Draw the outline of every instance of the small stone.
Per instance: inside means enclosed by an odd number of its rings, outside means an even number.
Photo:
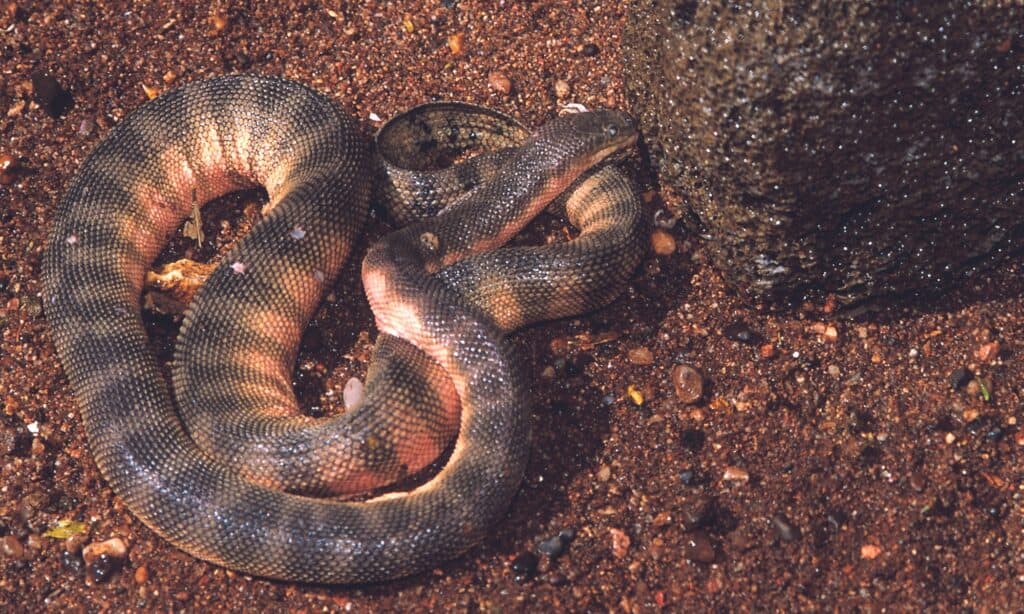
[[[536,572],[539,561],[538,557],[533,552],[523,552],[514,559],[511,564],[511,568],[514,574],[514,578],[516,582],[521,582],[531,579]]]
[[[353,377],[347,381],[343,391],[343,403],[346,411],[350,411],[360,406],[363,402],[365,394],[365,390],[363,382],[357,378]]]
[[[798,540],[801,535],[801,530],[792,523],[784,513],[776,513],[770,520],[780,539],[786,542],[792,542]]]
[[[148,579],[148,570],[146,566],[142,565],[137,568],[134,573],[133,577],[136,584],[145,584]]]
[[[32,74],[31,79],[33,90],[33,100],[49,115],[54,118],[62,116],[73,106],[74,102],[70,92],[64,89],[54,77],[45,72],[37,72]]]
[[[459,55],[463,53],[464,47],[464,33],[454,33],[448,37],[447,43],[450,50],[453,55]]]
[[[87,567],[87,583],[101,583],[107,581],[123,566],[127,553],[126,544],[119,538],[115,537],[105,541],[92,543],[83,548],[82,557]]]
[[[770,359],[776,356],[776,350],[773,344],[769,343],[765,343],[760,346],[759,351],[760,357],[765,360]]]
[[[861,546],[860,553],[861,559],[872,560],[876,558],[881,554],[882,550],[879,546],[870,544],[866,544]]]
[[[653,251],[660,256],[669,256],[675,253],[677,248],[677,244],[675,238],[668,232],[660,228],[654,230],[650,236],[650,240]]]
[[[686,486],[692,486],[697,483],[697,476],[696,472],[690,469],[687,469],[680,472],[679,477],[681,482]]]
[[[553,559],[564,553],[568,540],[564,539],[561,534],[539,542],[536,549],[541,553]]]
[[[70,571],[74,576],[82,576],[85,571],[85,565],[81,557],[77,553],[66,550],[62,552],[60,557],[63,567]]]
[[[18,539],[12,535],[5,535],[0,542],[0,551],[6,558],[14,560],[19,560],[23,558],[24,554],[24,548]]]
[[[488,74],[488,85],[494,90],[503,95],[509,95],[512,90],[512,82],[504,73],[497,71],[493,71]]]
[[[116,537],[100,542],[94,542],[84,547],[82,553],[83,558],[87,564],[91,564],[105,556],[114,559],[123,561],[127,553],[127,547],[123,540]]]
[[[628,353],[628,359],[632,364],[644,366],[650,365],[654,363],[654,357],[652,352],[646,347],[632,348]]]
[[[569,96],[571,92],[571,88],[568,82],[562,79],[557,79],[554,84],[554,89],[556,97],[561,99]]]
[[[617,528],[611,528],[610,531],[612,542],[611,546],[612,552],[616,559],[623,559],[627,554],[631,544],[631,538],[624,532]]]
[[[588,57],[593,57],[597,55],[599,51],[599,49],[597,45],[593,43],[586,43],[581,47],[580,52],[583,56]]]
[[[733,466],[728,466],[723,473],[723,479],[727,481],[744,482],[749,481],[749,473],[745,470],[741,468]]]
[[[703,376],[693,367],[686,364],[676,365],[672,370],[671,377],[677,399],[686,404],[696,403],[703,395]]]
[[[82,137],[86,137],[90,135],[95,127],[95,123],[92,119],[86,118],[81,121],[78,130],[78,135]]]
[[[607,482],[610,478],[611,471],[609,465],[601,465],[598,470],[596,476],[599,482]]]
[[[990,341],[992,342],[984,343],[975,350],[975,357],[982,362],[989,362],[995,360],[998,356],[1000,349],[1000,345],[998,341]]]
[[[716,558],[714,546],[709,537],[704,531],[694,531],[686,536],[686,540],[684,546],[684,555],[686,559],[694,562],[710,564],[714,562]]]
[[[10,185],[16,178],[18,167],[15,158],[8,154],[4,153],[0,153],[0,185]]]
[[[726,326],[723,330],[723,335],[728,339],[749,345],[759,344],[763,342],[764,338],[758,333],[750,328],[748,324],[738,319]]]

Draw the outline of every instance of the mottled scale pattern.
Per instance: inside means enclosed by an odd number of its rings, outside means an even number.
[[[481,163],[483,181],[462,198],[439,197],[441,215],[405,227],[371,247],[363,263],[363,281],[381,333],[367,384],[367,403],[387,438],[359,454],[386,462],[397,436],[414,436],[405,416],[460,409],[455,447],[444,469],[416,489],[359,502],[295,495],[311,488],[276,474],[279,490],[245,475],[198,444],[180,417],[211,408],[183,406],[220,398],[226,408],[273,402],[270,412],[294,412],[289,372],[303,326],[348,255],[365,218],[376,171],[380,168],[349,118],[327,99],[301,84],[273,77],[229,76],[191,84],[143,105],[108,134],[86,161],[58,207],[44,260],[44,293],[55,344],[80,407],[93,456],[112,488],[147,525],[192,555],[247,573],[288,580],[325,583],[362,583],[409,575],[464,552],[501,518],[523,475],[529,438],[529,388],[505,337],[511,327],[567,310],[577,296],[581,310],[609,301],[640,257],[636,192],[620,172],[609,167],[580,178],[594,164],[636,139],[630,121],[615,112],[579,114],[547,124],[512,152],[497,144],[502,164]],[[198,202],[257,184],[270,196],[266,216],[224,258],[194,300],[185,321],[174,363],[174,398],[148,348],[139,308],[143,277],[161,248]],[[579,182],[565,209],[582,231],[576,240],[554,247],[559,259],[582,255],[583,261],[552,265],[553,283],[508,281],[508,296],[498,291],[499,267],[514,275],[540,264],[529,249],[501,250],[490,260],[476,253],[498,247],[572,183]],[[551,288],[565,283],[565,300],[551,295]],[[375,416],[386,409],[396,409],[395,418]],[[525,307],[535,297],[543,307]],[[204,343],[192,352],[184,343]],[[192,385],[207,391],[192,397]]]

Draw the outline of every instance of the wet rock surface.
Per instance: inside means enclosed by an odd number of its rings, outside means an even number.
[[[690,228],[708,234],[711,258],[736,288],[761,301],[796,300],[833,293],[841,305],[891,293],[929,293],[1000,261],[1020,244],[1024,191],[1024,7],[1003,2],[862,3],[853,1],[769,2],[646,0],[637,4],[625,33],[626,85],[663,183],[683,197]]]
[[[677,226],[670,230],[675,247],[647,257],[619,300],[597,313],[532,327],[511,336],[534,385],[533,438],[526,478],[508,511],[478,548],[412,578],[370,587],[326,587],[251,579],[184,555],[140,523],[108,488],[89,453],[81,418],[55,357],[39,295],[39,256],[57,201],[91,147],[154,90],[237,69],[288,75],[331,95],[371,132],[381,119],[437,96],[496,106],[533,124],[554,116],[561,101],[624,108],[619,41],[630,7],[594,2],[508,3],[479,2],[305,3],[213,8],[203,3],[16,3],[14,11],[0,11],[0,149],[23,169],[0,187],[0,611],[268,611],[586,611],[883,610],[1019,610],[1024,529],[1020,499],[1024,462],[1024,352],[1024,271],[1016,260],[984,282],[971,280],[923,308],[834,323],[830,302],[811,301],[796,314],[758,312],[731,291],[711,256],[714,246]],[[359,255],[317,312],[299,354],[295,376],[303,406],[331,415],[344,409],[344,389],[352,377],[363,379],[376,330],[358,283]],[[161,259],[221,254],[259,216],[260,199],[250,192],[205,207],[203,248],[179,235]],[[32,99],[31,74],[50,73],[75,99],[65,115],[54,119]],[[164,362],[173,355],[176,317],[146,314],[154,352]],[[692,364],[704,376],[702,396],[689,405],[678,398],[671,372],[679,364]],[[126,556],[89,568],[81,551],[115,537],[125,542]],[[559,240],[571,232],[562,221],[546,218],[525,233],[524,244]],[[662,208],[682,208],[681,198],[645,189],[650,219]],[[763,337],[763,344],[732,339],[723,332],[736,321]],[[488,86],[489,72],[503,71],[515,86],[506,97]],[[563,553],[552,558],[538,546],[569,529]],[[68,537],[46,535],[65,520],[83,525]],[[366,229],[367,245],[390,229],[376,219]],[[572,85],[566,100],[556,99],[557,78]],[[962,367],[968,380],[953,390],[950,375]]]

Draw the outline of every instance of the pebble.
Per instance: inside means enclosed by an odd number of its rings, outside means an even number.
[[[488,74],[488,85],[494,90],[503,95],[509,95],[512,90],[512,82],[504,73],[497,71],[493,71]]]
[[[628,353],[628,358],[630,362],[637,365],[646,366],[654,363],[654,357],[652,352],[646,347],[632,348]]]
[[[580,51],[583,56],[588,57],[593,57],[597,55],[599,51],[599,47],[593,43],[587,43],[582,46]]]
[[[365,394],[365,390],[363,382],[357,378],[353,377],[347,381],[343,391],[343,402],[346,411],[351,411],[362,404]]]
[[[464,49],[464,35],[462,32],[453,34],[448,37],[447,43],[450,50],[453,55],[461,55]]]
[[[686,559],[693,562],[706,563],[713,563],[716,558],[715,550],[710,538],[704,531],[695,531],[687,535],[686,541],[684,547],[684,555]]]
[[[540,542],[537,546],[537,550],[541,553],[553,559],[558,557],[564,553],[568,544],[572,540],[575,535],[575,531],[571,529],[566,529],[561,531],[556,535],[550,538]]]
[[[775,514],[770,520],[779,538],[786,542],[793,542],[797,540],[801,537],[801,532],[799,528],[792,524],[786,515],[780,512]]]
[[[107,580],[123,566],[127,553],[127,547],[122,539],[115,537],[101,542],[94,542],[84,547],[82,553],[82,557],[87,566],[88,572],[88,580],[94,583],[101,583]]]
[[[514,578],[516,582],[522,582],[532,578],[536,571],[540,559],[533,553],[528,551],[520,554],[512,561],[511,568],[514,574]]]
[[[860,547],[860,555],[862,559],[871,560],[875,559],[881,554],[882,550],[879,546],[870,544],[866,544]]]
[[[695,471],[687,469],[680,472],[679,477],[681,482],[686,486],[692,486],[697,483],[697,475]]]
[[[43,72],[32,73],[31,79],[33,90],[33,100],[49,115],[54,118],[60,117],[70,109],[74,103],[72,96],[53,76]]]
[[[598,470],[596,476],[599,482],[606,482],[610,479],[611,471],[609,465],[601,465]]]
[[[610,528],[610,533],[612,542],[611,547],[613,555],[617,559],[621,559],[625,557],[631,545],[631,539],[625,532],[617,528]]]
[[[554,84],[554,88],[555,94],[557,98],[564,98],[569,96],[571,92],[571,87],[568,82],[562,79],[557,79]]]
[[[145,584],[148,580],[148,570],[146,566],[142,565],[137,568],[134,573],[133,578],[136,584]]]
[[[723,479],[727,481],[745,482],[749,481],[749,473],[745,470],[741,468],[733,466],[728,466],[723,473]]]
[[[655,229],[650,236],[650,240],[653,251],[660,256],[668,256],[674,254],[677,248],[677,244],[675,238],[668,232],[662,229]]]
[[[24,555],[24,548],[18,539],[12,535],[5,535],[0,542],[0,550],[6,558],[17,560],[21,559]]]
[[[75,553],[67,550],[64,550],[61,554],[61,561],[62,565],[76,576],[80,576],[84,574],[85,570],[85,565],[81,557]]]
[[[728,339],[749,345],[760,344],[764,341],[763,337],[755,331],[745,322],[738,320],[726,326],[723,330],[723,335]]]
[[[4,153],[0,153],[0,185],[9,185],[15,181],[17,168],[16,160],[11,155]]]
[[[766,343],[761,345],[759,349],[759,353],[762,359],[770,359],[775,357],[777,352],[773,344],[769,343]]]
[[[671,373],[671,378],[677,399],[686,404],[696,403],[703,395],[703,378],[699,371],[690,365],[685,364],[675,365]]]
[[[988,362],[995,360],[998,356],[1000,349],[1000,345],[998,341],[990,341],[992,342],[984,343],[975,350],[975,356],[979,361]]]

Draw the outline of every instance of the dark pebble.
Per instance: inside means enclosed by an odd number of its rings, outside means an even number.
[[[692,470],[687,469],[680,472],[679,476],[682,483],[686,486],[692,486],[698,483],[698,478],[696,472]]]
[[[957,390],[964,386],[973,377],[973,373],[968,368],[961,367],[952,372],[949,376],[949,384],[953,390]]]
[[[32,74],[31,79],[33,90],[33,98],[47,114],[54,118],[62,116],[73,106],[74,102],[70,92],[64,89],[54,77],[46,73],[37,72]]]
[[[694,562],[705,563],[711,563],[715,561],[716,556],[714,547],[708,535],[702,531],[696,531],[687,535],[684,548],[684,555],[686,559]]]
[[[793,542],[797,540],[801,537],[801,530],[791,522],[785,514],[781,513],[777,513],[771,518],[771,522],[779,538],[786,542]]]
[[[85,569],[85,564],[82,558],[78,554],[64,550],[61,555],[61,562],[64,567],[76,576],[83,576]]]
[[[597,45],[593,43],[588,43],[583,46],[581,50],[581,54],[586,57],[593,57],[597,55],[599,51],[599,49]]]
[[[564,553],[566,543],[557,535],[553,537],[540,542],[537,546],[537,551],[551,558],[556,558]]]
[[[91,581],[95,583],[103,583],[109,580],[121,567],[123,563],[123,559],[113,557],[106,555],[101,555],[94,560],[88,567],[88,576]]]
[[[750,345],[760,344],[765,340],[762,336],[751,328],[748,324],[740,320],[737,320],[728,325],[722,330],[725,337],[731,340]]]
[[[511,566],[515,577],[515,581],[522,582],[532,578],[536,571],[539,561],[538,557],[533,552],[524,552],[519,555],[512,561]]]
[[[563,529],[559,533],[559,537],[567,543],[571,542],[575,538],[576,534],[575,528],[574,530],[572,527]]]

